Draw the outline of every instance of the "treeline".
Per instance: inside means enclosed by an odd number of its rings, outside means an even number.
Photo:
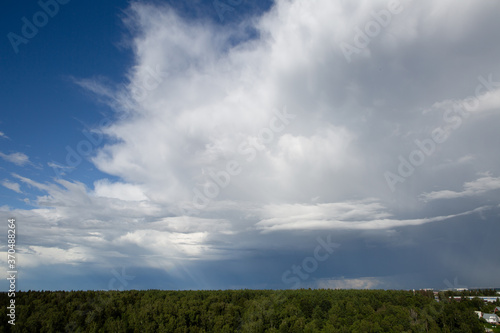
[[[29,291],[16,293],[16,317],[15,326],[9,325],[6,305],[10,304],[7,293],[0,293],[2,325],[0,332],[232,332],[424,332],[484,332],[483,325],[473,311],[487,305],[477,299],[459,301],[447,300],[436,302],[432,293],[424,292],[369,290],[302,290],[267,290],[182,291],[162,291],[158,290],[138,291],[73,291],[69,292]]]

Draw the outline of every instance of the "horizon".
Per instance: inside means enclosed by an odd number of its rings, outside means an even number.
[[[455,4],[402,0],[350,3],[343,1],[275,0],[111,1],[82,3],[66,0],[41,0],[28,3],[6,2],[0,23],[2,34],[0,61],[2,111],[0,115],[0,176],[1,264],[8,277],[0,281],[0,291],[19,290],[253,290],[324,289],[422,290],[431,286],[436,290],[500,286],[500,265],[492,259],[500,251],[500,155],[500,74],[498,41],[500,2],[466,0]]]
[[[414,289],[380,289],[376,288],[366,289],[344,288],[309,288],[287,289],[254,289],[250,288],[232,289],[121,289],[97,289],[77,290],[79,289],[71,290],[56,290],[58,289],[50,290],[16,290],[16,292],[53,292],[86,292],[109,291],[117,292],[132,291],[232,291],[247,290],[262,291],[266,290],[271,291],[300,290],[348,290],[371,291],[369,290],[378,291],[406,291],[410,292],[423,291],[444,292],[449,291],[457,293],[465,291],[482,291],[489,290],[500,291],[500,287],[498,288],[475,288],[464,290],[452,290],[448,289],[438,290],[432,288]],[[2,293],[7,293],[10,291],[0,291]],[[495,297],[493,296],[478,296],[481,297]],[[496,297],[500,299],[500,295]]]

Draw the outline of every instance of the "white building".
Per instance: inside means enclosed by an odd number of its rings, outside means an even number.
[[[488,314],[484,313],[483,316],[484,319],[489,323],[496,324],[500,323],[500,318],[495,314]]]

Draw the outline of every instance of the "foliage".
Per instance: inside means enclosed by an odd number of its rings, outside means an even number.
[[[7,324],[6,307],[2,305],[0,313],[3,319],[0,332],[213,332],[405,332],[484,332],[484,328],[474,311],[483,306],[477,299],[471,300],[435,302],[432,292],[370,290],[230,290],[208,291],[162,291],[158,290],[138,291],[29,291],[16,293],[16,326]],[[8,304],[8,293],[0,293],[0,304]]]

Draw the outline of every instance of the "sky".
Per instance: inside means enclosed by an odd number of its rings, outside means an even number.
[[[1,265],[7,271],[7,219],[16,218],[17,290],[238,289],[341,288],[381,289],[458,288],[499,287],[500,183],[500,16],[500,2],[492,0],[390,1],[301,0],[85,1],[70,0],[6,1],[0,16],[0,174]],[[8,281],[2,280],[0,290],[9,290]]]

